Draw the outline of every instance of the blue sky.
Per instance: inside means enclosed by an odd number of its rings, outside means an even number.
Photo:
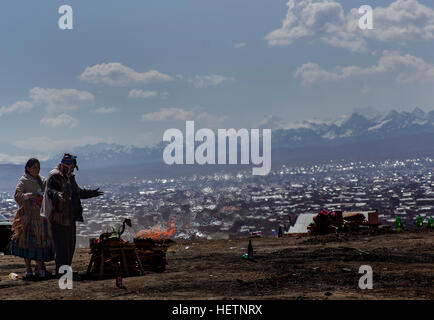
[[[310,119],[330,119],[358,108],[373,107],[380,111],[421,109],[428,111],[434,109],[434,5],[429,1],[406,0],[382,1],[285,0],[281,1],[256,0],[102,1],[23,1],[17,0],[0,2],[0,162],[19,162],[30,156],[44,157],[62,149],[99,142],[109,142],[142,146],[161,142],[165,128],[185,128],[185,120],[195,120],[198,127],[221,128],[256,128],[266,116],[275,115],[287,121]],[[354,27],[359,16],[356,10],[365,3],[374,7],[374,30],[360,30]],[[73,30],[59,30],[57,9],[65,3],[73,8]]]

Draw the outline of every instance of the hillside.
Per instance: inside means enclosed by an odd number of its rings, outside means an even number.
[[[248,240],[244,239],[178,242],[169,249],[167,270],[162,273],[148,273],[143,276],[124,278],[125,290],[116,288],[114,279],[97,281],[89,280],[74,283],[74,290],[59,290],[57,279],[38,282],[15,281],[8,279],[8,274],[13,271],[21,274],[25,271],[22,259],[11,256],[0,256],[0,299],[81,299],[113,299],[117,300],[160,299],[361,299],[434,299],[434,255],[432,251],[434,244],[433,231],[407,232],[372,235],[365,234],[336,236],[270,238],[252,239],[257,262],[251,262],[240,258],[246,251]],[[361,276],[358,272],[360,265],[370,265],[373,270],[373,290],[359,290],[358,281]],[[80,249],[76,252],[73,268],[81,274],[85,272],[90,256],[87,249]]]

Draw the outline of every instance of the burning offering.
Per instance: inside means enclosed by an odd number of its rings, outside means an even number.
[[[170,238],[176,231],[174,220],[169,221],[167,229],[156,227],[150,230],[143,230],[136,234],[133,243],[125,241],[121,236],[125,229],[125,225],[131,226],[131,220],[125,219],[122,226],[116,230],[113,228],[112,232],[102,233],[99,238],[91,246],[91,252],[92,256],[87,271],[88,276],[96,276],[100,279],[109,277],[113,278],[121,275],[125,277],[136,275],[144,275],[145,271],[164,272],[167,263],[166,258],[167,247],[174,242]]]
[[[151,239],[155,241],[159,241],[159,242],[168,240],[173,236],[176,231],[176,227],[174,218],[172,218],[168,223],[168,224],[167,228],[162,228],[159,226],[154,227],[153,229],[147,230],[142,230],[138,232],[135,236],[135,240]]]
[[[141,230],[135,235],[134,242],[139,257],[142,265],[151,267],[152,271],[159,272],[163,272],[167,263],[166,256],[167,248],[174,242],[169,238],[173,236],[176,231],[175,219],[171,219],[165,229],[157,226],[149,230]]]

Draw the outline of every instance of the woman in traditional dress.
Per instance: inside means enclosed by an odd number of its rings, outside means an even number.
[[[16,188],[15,195],[15,199],[19,207],[12,225],[12,229],[14,233],[12,237],[11,254],[24,258],[26,266],[26,277],[33,277],[31,264],[31,260],[38,261],[35,270],[35,276],[40,277],[45,277],[51,274],[46,270],[44,262],[46,262],[54,260],[54,253],[50,229],[47,224],[47,219],[41,215],[41,208],[44,189],[45,191],[45,179],[39,175],[40,169],[40,163],[36,158],[30,158],[25,165],[25,173],[20,179]]]

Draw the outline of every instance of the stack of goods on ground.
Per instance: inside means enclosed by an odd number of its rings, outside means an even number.
[[[346,232],[350,232],[359,230],[362,226],[378,226],[378,212],[368,212],[369,220],[367,221],[364,214],[357,212],[352,212],[332,211],[322,210],[313,218],[314,222],[309,225],[308,229],[311,234],[318,235],[324,234]]]
[[[92,256],[87,271],[88,277],[96,277],[100,279],[117,277],[121,275],[124,277],[142,275],[147,271],[162,272],[165,270],[167,262],[166,257],[167,248],[174,242],[168,238],[174,233],[175,228],[168,231],[154,232],[155,228],[149,231],[145,230],[140,231],[134,238],[133,243],[124,240],[121,236],[125,228],[125,224],[131,226],[129,219],[125,219],[122,227],[116,231],[108,232],[101,234],[99,238],[92,243],[90,253]]]

